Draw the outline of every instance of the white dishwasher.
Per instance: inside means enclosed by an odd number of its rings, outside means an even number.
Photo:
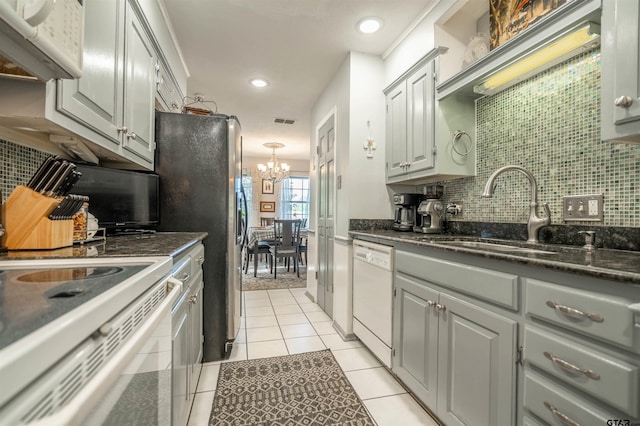
[[[353,327],[354,333],[387,367],[391,368],[392,324],[393,261],[393,247],[357,240],[353,241]]]

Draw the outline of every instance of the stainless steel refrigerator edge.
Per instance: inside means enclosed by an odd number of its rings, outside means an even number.
[[[240,124],[235,117],[218,114],[210,116],[156,112],[156,172],[160,177],[160,231],[207,231],[209,236],[204,240],[205,249],[203,305],[204,361],[214,361],[227,357],[239,329],[240,320],[241,252],[246,236],[246,206],[241,183],[241,165],[242,145]]]

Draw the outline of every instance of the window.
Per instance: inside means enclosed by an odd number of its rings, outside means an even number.
[[[302,219],[305,227],[309,216],[309,177],[289,177],[281,182],[280,201],[280,209],[279,216],[284,219]]]

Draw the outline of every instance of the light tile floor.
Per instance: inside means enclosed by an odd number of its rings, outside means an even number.
[[[344,341],[334,330],[331,320],[318,305],[310,301],[305,295],[306,288],[243,292],[245,314],[241,321],[241,327],[229,360],[204,364],[189,421],[189,426],[207,426],[221,363],[225,362],[276,356],[327,349],[331,349],[336,359],[372,417],[379,426],[419,426],[437,426],[436,422],[421,408],[395,379],[359,341]]]

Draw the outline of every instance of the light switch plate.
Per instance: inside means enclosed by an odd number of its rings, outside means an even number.
[[[603,221],[603,194],[592,194],[590,195],[573,195],[563,197],[563,205],[562,212],[564,221]]]

